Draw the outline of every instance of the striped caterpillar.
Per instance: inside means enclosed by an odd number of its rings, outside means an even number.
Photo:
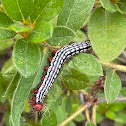
[[[48,71],[47,72],[46,76],[42,78],[43,82],[38,85],[38,89],[35,89],[34,92],[35,96],[30,100],[31,106],[32,106],[34,110],[39,111],[43,108],[43,103],[44,99],[48,92],[55,80],[65,60],[75,54],[82,53],[80,52],[85,52],[91,48],[91,45],[89,39],[88,41],[82,42],[74,43],[70,45],[67,45],[60,49],[56,52],[54,57],[52,58],[54,59],[49,59],[49,60],[51,63],[49,67],[48,68],[46,67],[44,68]]]

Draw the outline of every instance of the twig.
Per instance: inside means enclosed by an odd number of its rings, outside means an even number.
[[[115,64],[110,62],[108,63],[103,62],[99,60],[100,63],[105,66],[110,67],[114,69],[119,71],[123,71],[126,72],[126,66],[122,65]]]
[[[92,111],[92,121],[95,125],[96,123],[96,106],[97,108],[96,102],[93,106]]]
[[[85,109],[90,107],[92,105],[90,103],[86,103],[85,105],[80,107],[78,110],[65,120],[61,123],[57,125],[60,126],[64,126],[65,125],[72,120],[78,115],[84,111]]]
[[[50,48],[59,49],[62,47],[60,46],[52,46],[45,42],[45,41],[41,42],[48,47]]]
[[[86,91],[82,90],[79,91],[81,92],[85,95],[88,96],[89,95]]]
[[[117,98],[113,101],[117,102],[122,101],[126,101],[126,97],[120,97],[118,98]],[[98,98],[97,103],[97,104],[106,102],[108,101],[104,98]]]
[[[35,111],[35,123],[38,124],[38,111]]]
[[[85,111],[86,118],[89,123],[91,121],[89,111],[88,107]]]

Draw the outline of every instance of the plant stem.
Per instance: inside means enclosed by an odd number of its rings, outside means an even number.
[[[92,121],[95,125],[96,123],[96,109],[97,105],[96,102],[93,106],[92,113]]]
[[[91,122],[89,111],[88,107],[85,111],[86,118],[88,122]]]
[[[79,91],[81,92],[85,95],[88,96],[89,95],[86,91],[82,90]]]
[[[118,97],[120,98],[116,98],[114,101],[114,102],[125,101],[126,101],[126,97]],[[106,102],[108,101],[104,98],[98,98],[97,103],[97,104]]]
[[[105,66],[110,67],[116,70],[126,72],[126,66],[122,65],[115,64],[111,62],[107,63],[103,62],[99,60],[100,63]]]
[[[83,112],[86,108],[90,107],[92,105],[89,103],[87,103],[83,106],[79,107],[79,109],[69,117],[57,126],[64,126],[65,125],[72,120],[78,115]]]
[[[38,111],[36,111],[35,114],[35,123],[38,124]]]
[[[42,43],[50,48],[60,49],[62,47],[60,46],[52,46],[47,43],[44,41]]]

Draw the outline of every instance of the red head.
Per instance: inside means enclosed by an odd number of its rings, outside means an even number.
[[[42,110],[43,106],[43,104],[35,104],[34,106],[33,104],[33,108],[35,111],[39,111]]]

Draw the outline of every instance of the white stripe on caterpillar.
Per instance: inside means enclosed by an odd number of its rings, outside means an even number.
[[[62,65],[67,58],[73,55],[81,52],[85,52],[92,47],[91,46],[89,39],[88,41],[82,42],[74,43],[70,45],[67,45],[57,51],[51,62],[50,66],[47,72],[47,75],[46,75],[42,85],[39,89],[36,95],[36,103],[41,104],[42,104],[44,99],[53,83],[54,83],[54,81],[56,78],[62,66]]]

